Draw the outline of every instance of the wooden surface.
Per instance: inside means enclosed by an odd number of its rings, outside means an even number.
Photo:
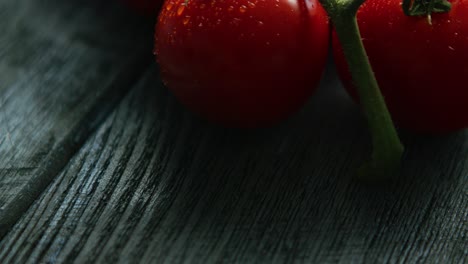
[[[157,66],[151,63],[151,22],[127,13],[113,1],[1,0],[0,52],[0,263],[116,263],[212,263],[307,263],[394,262],[462,263],[468,260],[468,130],[443,137],[425,137],[402,134],[408,149],[401,177],[394,182],[369,185],[353,180],[355,169],[368,157],[370,146],[365,123],[356,107],[344,93],[330,64],[319,91],[302,111],[286,122],[274,128],[252,131],[219,128],[195,117],[178,104],[162,85],[157,74]]]

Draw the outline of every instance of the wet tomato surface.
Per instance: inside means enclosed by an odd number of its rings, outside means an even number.
[[[161,68],[162,77],[168,87],[182,103],[203,117],[227,126],[242,127],[254,127],[270,125],[284,119],[296,111],[304,104],[316,87],[321,77],[326,59],[329,39],[329,28],[325,12],[316,0],[238,0],[234,1],[168,0],[163,6],[156,28],[156,43],[155,52]]]

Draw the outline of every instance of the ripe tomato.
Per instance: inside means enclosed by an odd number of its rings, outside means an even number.
[[[432,15],[432,26],[425,17],[409,17],[404,15],[401,5],[401,0],[380,0],[378,1],[367,1],[358,12],[357,16],[365,48],[379,84],[395,123],[401,127],[415,132],[436,134],[448,132],[468,127],[468,2],[452,0],[452,10],[448,13]],[[338,70],[348,90],[356,98],[355,91],[351,84],[351,78],[339,43],[335,33],[333,39],[333,49]]]
[[[161,5],[163,1],[164,0],[124,0],[124,2],[136,10],[144,14],[150,15],[151,14],[156,14],[157,11]]]
[[[326,59],[329,40],[329,29],[326,13],[316,0],[247,0],[227,1],[189,0],[187,4],[185,0],[167,0],[162,8],[156,28],[156,43],[155,50],[161,69],[162,77],[166,84],[180,100],[185,105],[203,117],[228,126],[245,127],[257,127],[271,124],[285,118],[297,110],[304,104],[319,82]]]

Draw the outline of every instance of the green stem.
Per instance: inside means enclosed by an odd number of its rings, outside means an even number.
[[[357,86],[362,108],[367,118],[372,137],[373,149],[372,157],[371,161],[364,165],[360,172],[361,178],[373,179],[377,179],[393,177],[399,169],[404,148],[400,141],[388,110],[380,90],[363,45],[356,18],[357,11],[365,0],[320,0],[322,4],[327,11],[333,23],[344,52],[354,83]]]

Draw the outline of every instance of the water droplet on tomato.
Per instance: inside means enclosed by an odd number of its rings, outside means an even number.
[[[228,11],[233,11],[234,10],[234,6],[229,6],[228,9]]]
[[[247,6],[243,5],[241,5],[239,9],[239,10],[241,13],[245,13],[247,10]]]
[[[249,1],[248,4],[248,5],[250,8],[254,8],[255,7],[255,3]]]
[[[182,6],[181,4],[177,10],[177,14],[178,16],[182,15],[185,9],[185,4],[182,4]]]
[[[183,24],[186,25],[188,24],[190,20],[190,16],[186,16],[183,20]]]
[[[174,5],[175,4],[171,1],[167,3],[169,4],[166,5],[166,10],[169,11],[171,10]]]

